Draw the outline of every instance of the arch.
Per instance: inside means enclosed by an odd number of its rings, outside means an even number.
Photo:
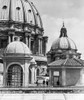
[[[9,64],[8,65],[6,71],[7,72],[9,67],[12,65],[20,65],[18,66],[22,67],[24,73],[24,67],[20,64],[22,63],[17,62],[13,62]]]
[[[21,66],[17,64],[12,64],[14,65],[9,66],[7,73],[7,86],[12,87],[21,87],[23,84],[23,71]]]

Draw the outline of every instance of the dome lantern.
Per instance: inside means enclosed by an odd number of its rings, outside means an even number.
[[[63,21],[63,25],[60,32],[60,36],[58,37],[69,37],[67,35],[67,31],[65,27],[64,23]]]

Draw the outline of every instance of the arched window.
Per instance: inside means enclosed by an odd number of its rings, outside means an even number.
[[[14,87],[21,87],[23,82],[23,71],[21,67],[22,66],[20,66],[16,64],[15,65],[11,65],[8,69],[7,83],[7,86]]]

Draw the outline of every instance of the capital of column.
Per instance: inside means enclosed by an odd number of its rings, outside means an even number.
[[[31,34],[26,32],[25,35],[25,40],[26,44],[30,49],[31,45],[30,47],[31,43],[30,44],[31,40]]]
[[[31,34],[31,33],[26,32],[25,35],[27,38],[29,36],[30,38]]]
[[[45,36],[43,38],[45,42],[48,42],[48,38],[49,37]]]
[[[10,31],[9,30],[8,35],[15,35],[15,32],[14,31]]]
[[[42,39],[42,36],[40,35],[38,35],[38,39]]]
[[[8,43],[12,42],[14,39],[14,37],[13,37],[15,34],[15,32],[9,31],[8,34],[9,35],[8,38]]]
[[[35,69],[35,65],[31,64],[33,65],[30,65],[30,69],[31,71],[34,67]]]

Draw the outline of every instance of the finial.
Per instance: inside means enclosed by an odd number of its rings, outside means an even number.
[[[65,27],[64,22],[63,20],[63,27]]]
[[[60,36],[58,37],[69,37],[67,35],[67,31],[64,24],[64,20],[63,22],[63,25],[60,31]]]

